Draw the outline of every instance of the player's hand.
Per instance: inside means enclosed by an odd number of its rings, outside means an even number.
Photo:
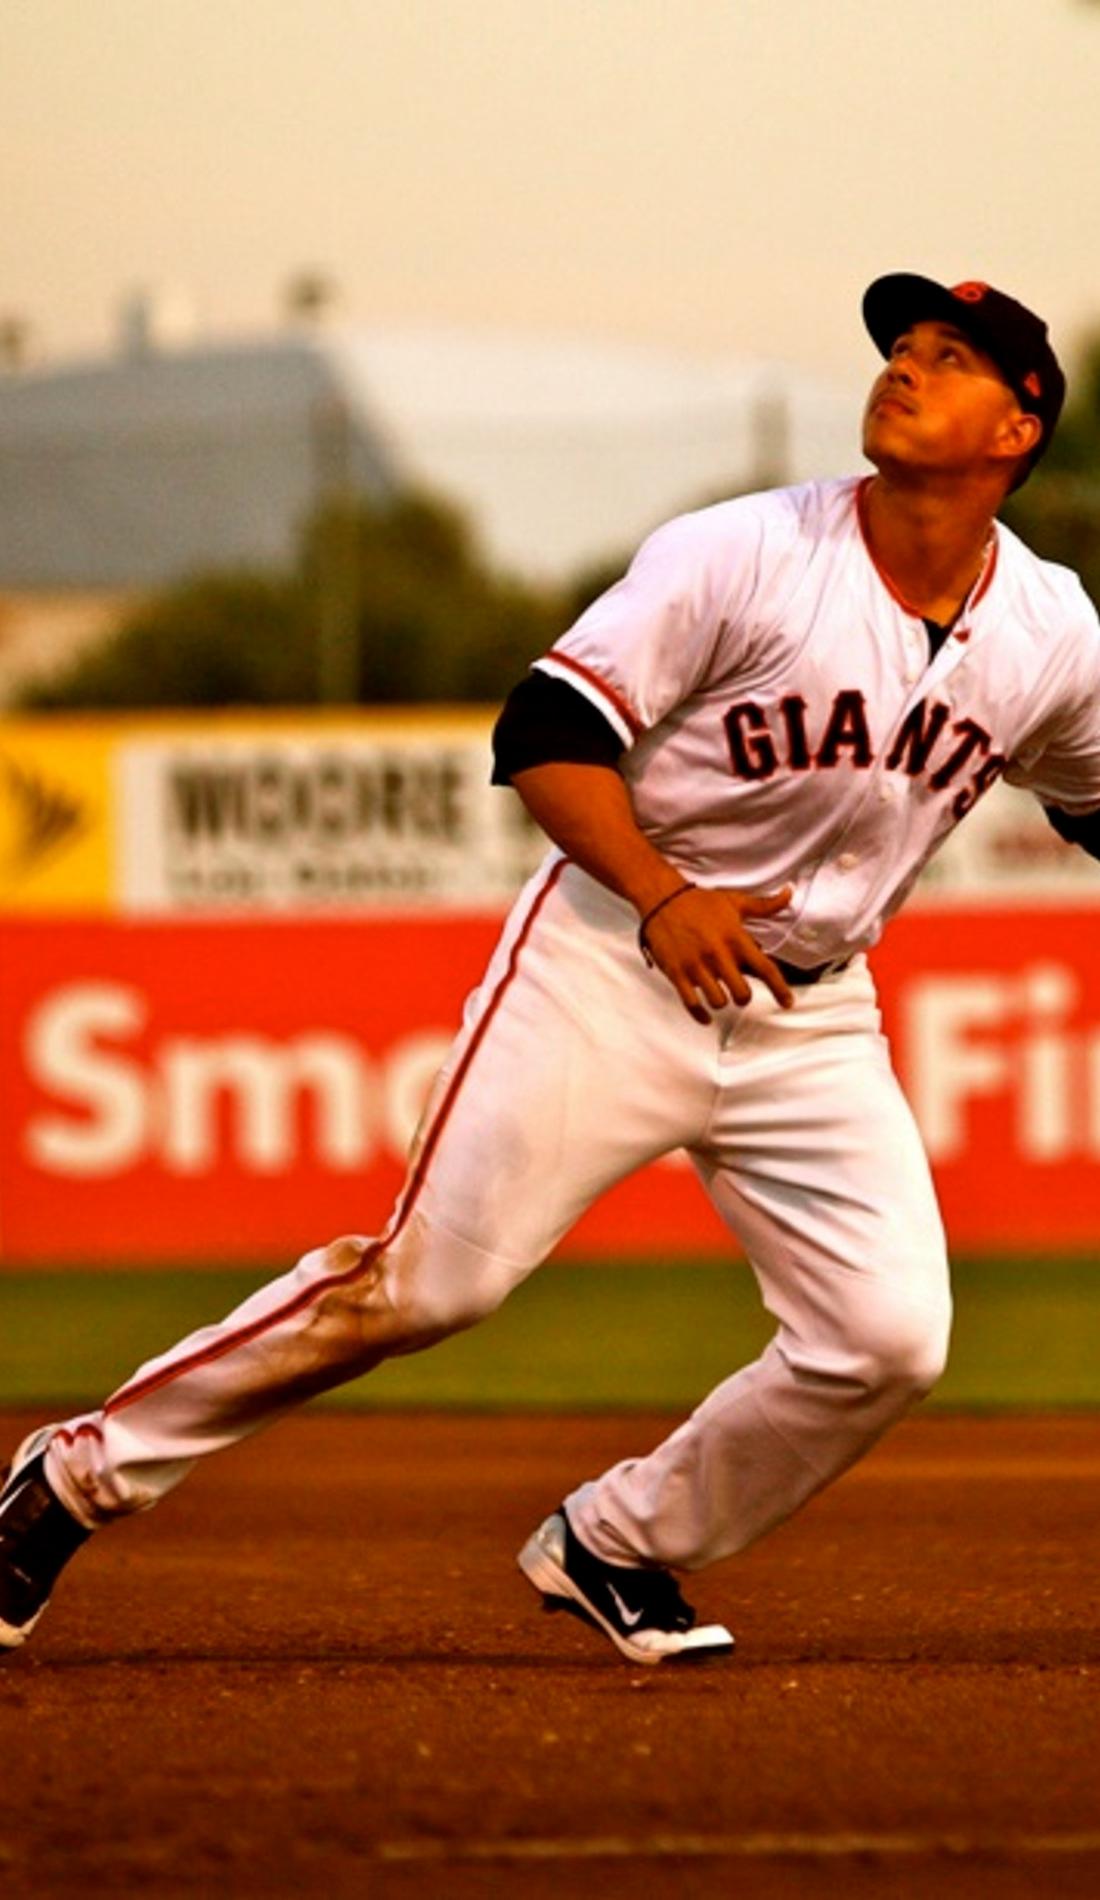
[[[789,904],[793,892],[789,885],[775,894],[759,895],[728,889],[686,888],[656,914],[645,930],[645,945],[653,961],[677,991],[690,1016],[704,1025],[730,1002],[742,1008],[751,1001],[750,975],[763,982],[783,1009],[791,1007],[795,997],[776,965],[756,942],[748,927],[755,919],[771,917]]]

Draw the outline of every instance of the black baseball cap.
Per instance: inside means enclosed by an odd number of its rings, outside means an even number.
[[[894,273],[876,279],[865,293],[862,306],[865,325],[882,356],[888,356],[897,337],[919,321],[943,321],[961,330],[993,360],[1025,412],[1037,416],[1043,427],[1040,439],[1013,486],[1019,487],[1046,450],[1057,423],[1065,397],[1065,377],[1051,346],[1046,323],[1016,299],[976,279],[949,288],[916,273]]]

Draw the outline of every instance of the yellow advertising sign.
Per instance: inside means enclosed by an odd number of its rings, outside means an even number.
[[[114,894],[111,762],[114,740],[103,722],[70,720],[33,721],[0,721],[0,910],[8,913],[101,914],[113,908]]]

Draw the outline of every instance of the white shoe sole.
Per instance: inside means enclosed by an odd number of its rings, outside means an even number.
[[[47,1601],[30,1621],[21,1626],[12,1626],[0,1619],[0,1652],[14,1651],[23,1645],[32,1632],[48,1605]]]
[[[734,1637],[721,1625],[701,1626],[688,1631],[639,1630],[635,1636],[627,1636],[599,1613],[572,1580],[549,1546],[553,1542],[552,1519],[548,1521],[528,1539],[517,1557],[518,1567],[544,1599],[558,1597],[577,1602],[588,1618],[601,1629],[629,1661],[646,1666],[671,1661],[698,1661],[729,1656],[734,1648]]]

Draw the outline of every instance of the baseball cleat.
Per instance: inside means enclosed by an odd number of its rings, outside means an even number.
[[[16,1451],[0,1492],[0,1650],[17,1648],[23,1644],[45,1609],[54,1584],[62,1569],[91,1533],[77,1522],[56,1497],[45,1476],[44,1460],[52,1429],[48,1426],[26,1438]]]
[[[566,1610],[604,1632],[627,1659],[647,1666],[670,1660],[697,1660],[730,1655],[735,1644],[731,1633],[719,1624],[695,1628],[695,1611],[684,1601],[674,1577],[665,1569],[615,1566],[596,1557],[575,1537],[563,1506],[534,1532],[518,1555],[518,1566],[543,1597],[546,1610]]]

